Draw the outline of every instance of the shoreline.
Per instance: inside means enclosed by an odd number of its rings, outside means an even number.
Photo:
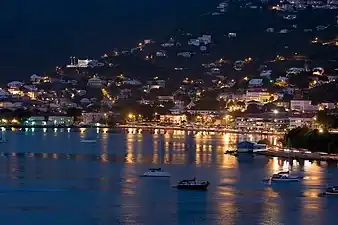
[[[309,153],[301,152],[296,152],[276,151],[270,151],[272,150],[265,152],[258,152],[255,154],[259,155],[263,155],[269,157],[275,157],[288,159],[297,160],[304,160],[323,161],[333,161],[338,162],[338,154],[322,154],[314,152],[307,152]]]
[[[129,132],[128,129],[135,129],[144,131],[148,131],[152,132],[157,129],[164,130],[176,130],[190,132],[207,132],[226,133],[249,134],[273,135],[280,136],[285,134],[284,132],[280,132],[258,131],[247,131],[232,129],[225,128],[209,127],[201,128],[203,127],[189,127],[167,126],[153,126],[137,125],[130,124],[126,125],[106,126],[95,126],[91,125],[77,126],[54,126],[52,125],[48,126],[36,125],[38,126],[15,125],[10,125],[0,126],[2,130],[23,129],[70,129],[73,131],[84,132],[80,129],[104,129],[106,133],[112,132],[125,131]]]

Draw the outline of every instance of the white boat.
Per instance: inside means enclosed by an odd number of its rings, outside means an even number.
[[[98,141],[94,140],[86,139],[85,140],[81,140],[81,143],[95,143]]]
[[[323,193],[326,195],[338,195],[338,186],[335,186],[327,188],[325,192]]]
[[[142,175],[140,176],[143,177],[170,177],[170,174],[169,173],[164,171],[160,168],[150,168],[152,169],[148,169],[150,170],[146,172]]]
[[[237,152],[240,153],[251,153],[264,152],[268,150],[266,144],[259,144],[254,142],[248,141],[245,141],[237,143]]]
[[[301,178],[297,176],[290,176],[289,170],[288,172],[280,172],[276,174],[273,174],[271,178],[270,177],[271,182],[296,182],[300,181]]]

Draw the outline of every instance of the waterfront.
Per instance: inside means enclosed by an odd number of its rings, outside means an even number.
[[[77,224],[81,225],[114,224],[204,224],[334,224],[334,209],[338,204],[338,199],[317,197],[327,185],[338,184],[338,171],[336,166],[328,168],[326,163],[294,162],[291,170],[301,172],[306,178],[299,184],[268,186],[260,181],[278,170],[287,169],[288,165],[286,161],[258,156],[253,159],[245,160],[224,154],[224,149],[237,140],[235,134],[211,135],[197,135],[191,136],[182,131],[172,131],[165,134],[138,133],[97,133],[93,130],[81,133],[71,132],[44,132],[40,131],[14,132],[6,132],[7,143],[1,144],[0,171],[0,191],[2,224],[32,225],[39,224]],[[181,191],[170,188],[176,181],[195,176],[200,179],[206,179],[212,182],[208,192]],[[161,167],[172,174],[171,179],[145,179],[138,176],[151,167]],[[99,138],[97,143],[81,143],[80,139]],[[260,136],[249,136],[254,140],[260,139]],[[270,137],[272,141],[278,137]]]

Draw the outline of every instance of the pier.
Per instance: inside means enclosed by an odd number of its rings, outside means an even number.
[[[272,157],[276,157],[292,159],[299,160],[307,160],[326,161],[338,161],[338,154],[331,154],[314,152],[304,151],[296,151],[298,150],[293,151],[273,150],[268,150],[270,151],[262,152],[257,152],[256,154],[268,156]]]

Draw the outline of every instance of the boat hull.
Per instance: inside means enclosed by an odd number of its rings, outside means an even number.
[[[334,195],[338,196],[338,192],[324,192],[325,195]]]
[[[207,190],[208,186],[209,185],[177,185],[176,187],[177,189],[192,190]]]
[[[290,178],[284,179],[286,178],[281,179],[277,178],[272,178],[271,181],[274,182],[298,182],[301,180],[298,178]]]
[[[96,143],[96,140],[82,140],[81,143]]]
[[[170,177],[171,175],[169,173],[165,172],[147,172],[142,175],[140,176],[143,177]]]

